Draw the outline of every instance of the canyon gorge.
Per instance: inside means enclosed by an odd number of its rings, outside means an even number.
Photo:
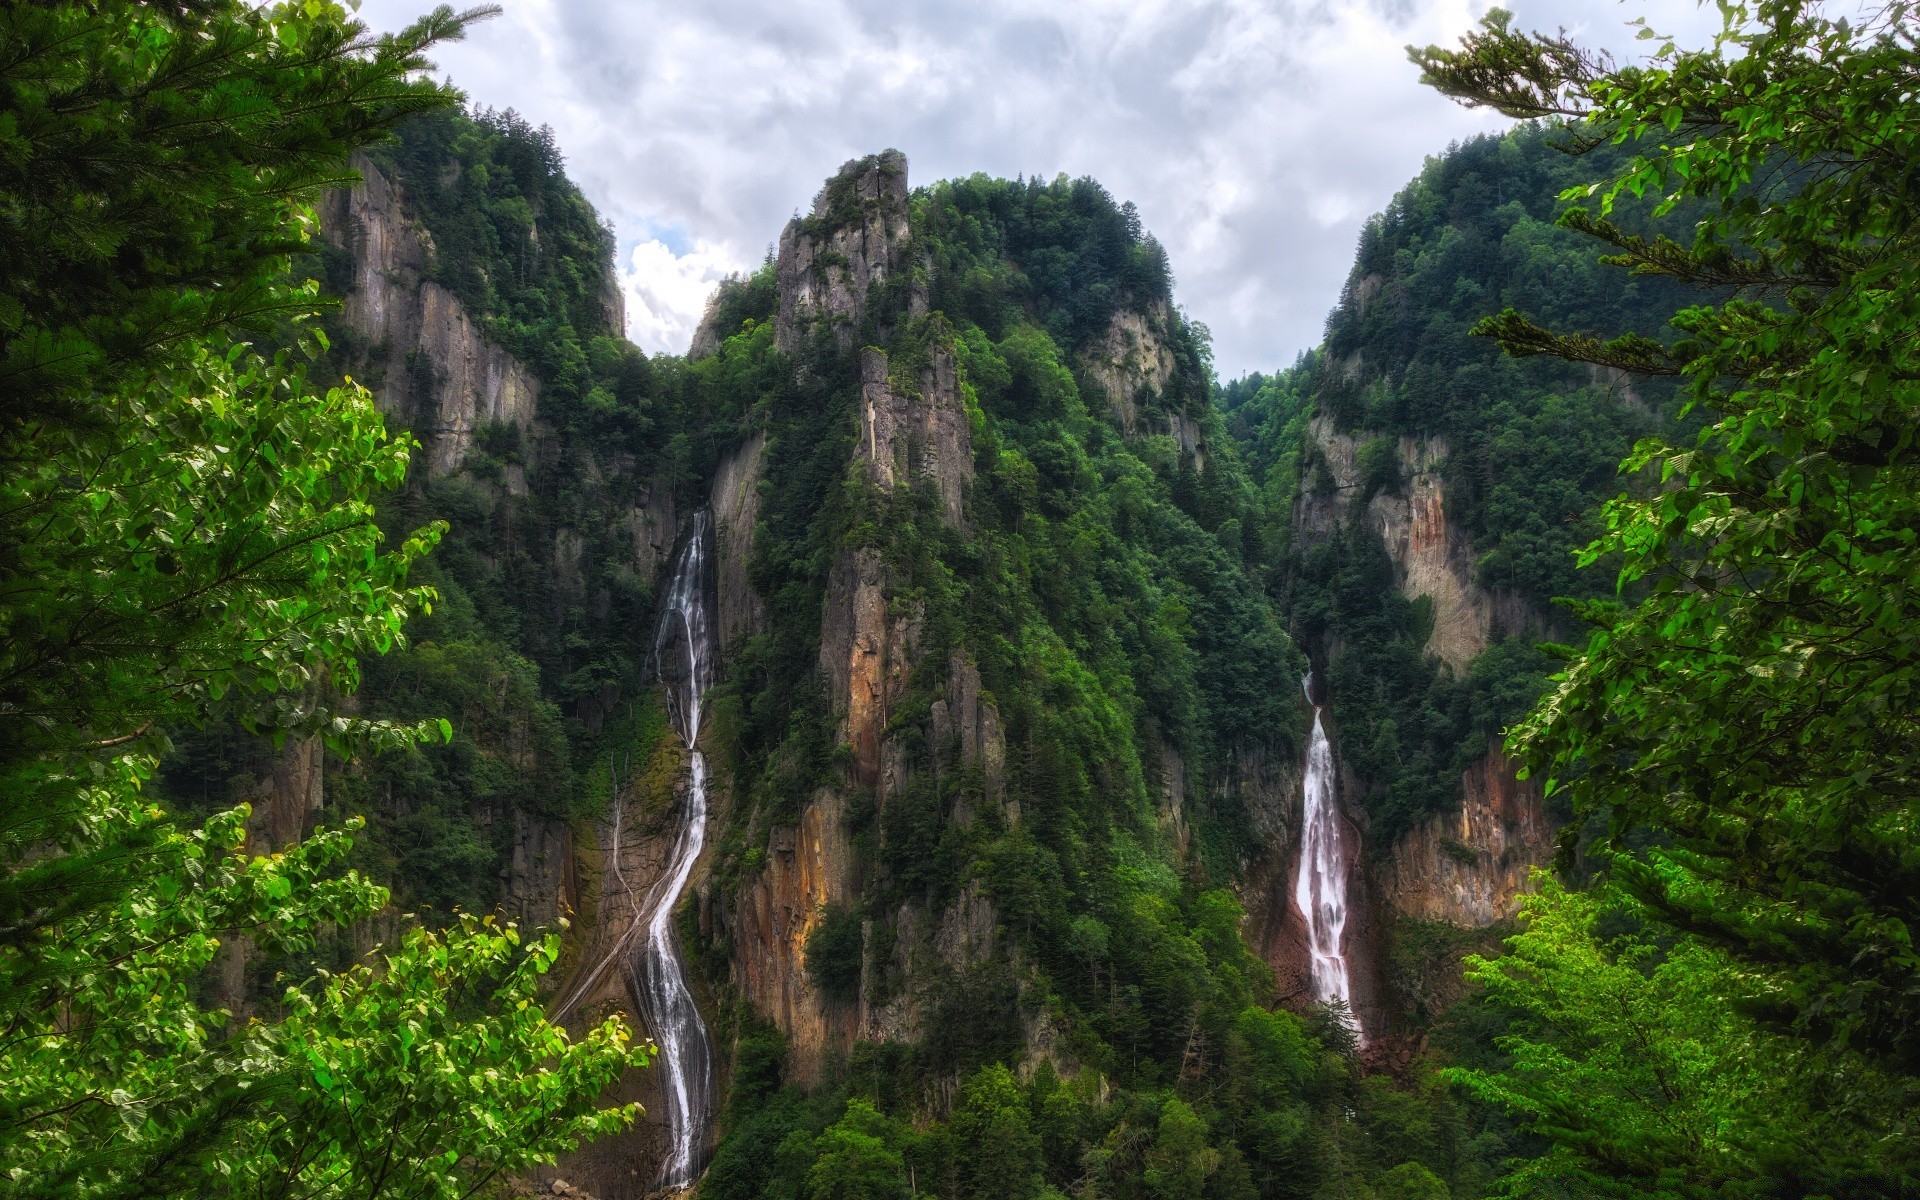
[[[1363,248],[1323,347],[1276,375],[1216,382],[1156,242],[1093,181],[958,180],[915,189],[896,150],[845,164],[785,230],[763,270],[720,286],[686,357],[644,356],[624,341],[605,232],[554,163],[516,168],[533,224],[508,231],[486,207],[526,131],[460,117],[354,162],[362,181],[331,199],[313,273],[343,297],[328,363],[364,383],[422,445],[400,514],[451,522],[430,581],[448,597],[397,667],[371,673],[360,704],[382,716],[450,702],[466,748],[411,765],[325,761],[310,744],[253,767],[257,845],[283,843],[327,808],[364,813],[386,869],[427,902],[497,907],[530,925],[570,924],[552,1014],[570,1023],[622,1011],[659,1046],[657,1063],[620,1086],[648,1112],[634,1131],[584,1149],[541,1182],[615,1200],[690,1189],[742,1197],[780,1177],[780,1137],[832,1135],[804,1106],[871,1075],[883,1120],[966,1121],[992,1068],[1095,1107],[1236,1072],[1259,1012],[1337,1012],[1359,1062],[1410,1087],[1438,1015],[1458,999],[1457,958],[1506,927],[1562,823],[1503,753],[1499,736],[1544,684],[1531,644],[1560,630],[1547,584],[1517,568],[1509,524],[1565,522],[1608,485],[1576,478],[1573,496],[1500,495],[1502,446],[1574,404],[1609,413],[1603,451],[1644,415],[1599,381],[1534,373],[1494,382],[1483,357],[1441,368],[1409,350],[1424,272],[1469,279],[1507,266]],[[1488,155],[1543,176],[1538,141],[1516,133],[1440,159],[1408,194],[1452,193],[1454,233],[1492,217],[1470,204]],[[1503,388],[1520,398],[1492,417],[1458,397]],[[1414,219],[1397,209],[1368,234],[1388,242]],[[248,964],[232,960],[222,986],[243,1003]]]

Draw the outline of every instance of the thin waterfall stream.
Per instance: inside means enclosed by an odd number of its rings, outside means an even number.
[[[633,901],[621,865],[622,802],[615,787],[611,860],[614,872],[634,907],[633,921],[603,959],[581,976],[553,1013],[556,1020],[564,1017],[599,983],[609,966],[619,965],[631,997],[659,1051],[655,1067],[661,1079],[669,1146],[660,1166],[658,1186],[669,1193],[687,1188],[697,1179],[705,1150],[712,1103],[713,1065],[710,1036],[688,987],[673,926],[674,911],[704,846],[708,813],[707,765],[698,744],[704,698],[713,678],[715,644],[708,611],[709,514],[701,509],[677,559],[655,633],[651,657],[666,694],[670,722],[689,750],[689,779],[683,816],[662,874],[641,900]]]
[[[709,1034],[687,985],[672,924],[674,910],[704,845],[708,810],[706,763],[698,742],[704,697],[713,679],[714,640],[708,614],[709,514],[703,509],[695,515],[692,532],[676,566],[654,640],[654,658],[667,694],[670,721],[689,749],[690,775],[684,819],[665,871],[645,902],[646,937],[639,954],[627,960],[629,985],[660,1051],[659,1064],[664,1076],[670,1149],[661,1166],[661,1186],[680,1189],[694,1182],[705,1145],[712,1093],[712,1055]]]
[[[1294,899],[1307,927],[1313,999],[1324,1004],[1339,1003],[1359,1044],[1365,1044],[1364,1030],[1351,1009],[1351,985],[1343,938],[1348,913],[1347,890],[1348,862],[1335,795],[1333,754],[1322,720],[1322,706],[1313,702],[1311,673],[1302,684],[1315,711],[1303,783],[1303,817],[1298,868],[1295,874]]]

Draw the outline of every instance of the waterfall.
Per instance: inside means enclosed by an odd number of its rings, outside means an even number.
[[[1348,1010],[1350,1024],[1360,1045],[1365,1043],[1364,1031],[1351,1012],[1350,976],[1342,942],[1347,916],[1347,859],[1334,792],[1334,768],[1331,746],[1324,729],[1321,706],[1316,704],[1303,786],[1303,817],[1299,859],[1293,898],[1306,924],[1310,956],[1311,983],[1315,1000],[1325,1004],[1337,1001]],[[1311,674],[1303,683],[1312,704]]]
[[[664,1189],[686,1188],[696,1179],[711,1109],[712,1054],[708,1032],[687,985],[673,930],[673,912],[705,843],[707,812],[707,774],[704,756],[697,745],[704,697],[712,681],[714,644],[708,613],[709,515],[704,509],[695,515],[692,532],[678,558],[654,639],[653,657],[666,692],[671,723],[690,750],[690,776],[684,818],[665,870],[646,897],[640,916],[646,934],[637,954],[628,955],[624,964],[629,988],[658,1047],[658,1067],[663,1076],[669,1148],[661,1167],[660,1184]]]
[[[685,980],[672,925],[673,912],[704,846],[708,810],[706,762],[697,745],[704,697],[712,681],[714,641],[707,613],[709,514],[703,509],[695,515],[690,537],[678,556],[653,641],[651,660],[665,689],[671,725],[690,750],[690,776],[683,823],[676,834],[665,871],[640,901],[634,901],[621,864],[623,806],[617,779],[614,788],[610,861],[620,889],[633,905],[633,921],[605,956],[579,975],[555,1007],[550,1019],[561,1021],[602,981],[609,966],[620,965],[630,994],[659,1050],[656,1066],[662,1073],[669,1146],[658,1177],[661,1190],[676,1191],[689,1187],[697,1176],[711,1112],[713,1073],[710,1037]]]

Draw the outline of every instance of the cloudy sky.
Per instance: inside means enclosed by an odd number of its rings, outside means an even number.
[[[1447,143],[1506,125],[1497,115],[1467,111],[1420,85],[1402,47],[1455,40],[1489,5],[1481,0],[503,0],[506,13],[436,54],[436,63],[475,100],[553,126],[573,178],[617,229],[630,336],[649,351],[683,352],[715,281],[758,265],[781,228],[844,160],[893,146],[906,152],[915,184],[968,173],[1095,176],[1120,200],[1132,200],[1171,255],[1178,302],[1211,328],[1221,377],[1283,366],[1318,340],[1364,221]],[[1632,50],[1635,17],[1695,41],[1713,22],[1692,0],[1508,0],[1524,27],[1567,28],[1596,45]],[[429,0],[364,0],[360,14],[377,29],[398,28],[429,6]]]

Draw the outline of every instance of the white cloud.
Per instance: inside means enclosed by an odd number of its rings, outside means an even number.
[[[1361,224],[1451,141],[1506,125],[1500,117],[1464,109],[1419,84],[1403,46],[1454,40],[1471,27],[1489,0],[972,0],[507,0],[507,14],[438,54],[440,65],[478,101],[554,127],[571,175],[620,233],[632,335],[649,348],[684,349],[712,279],[753,263],[842,161],[894,146],[908,154],[914,184],[969,173],[1095,176],[1119,199],[1132,200],[1170,253],[1179,302],[1213,329],[1222,373],[1281,367],[1317,340],[1346,273]],[[1595,43],[1630,52],[1636,48],[1626,22],[1642,15],[1692,38],[1715,20],[1714,8],[1659,0],[1510,0],[1522,26],[1567,27]],[[363,15],[378,28],[396,28],[428,6],[429,0],[364,0]],[[687,230],[693,250],[675,256],[652,231]]]
[[[721,245],[699,240],[686,253],[677,255],[664,241],[653,239],[633,245],[619,271],[621,287],[625,297],[627,336],[649,353],[685,353],[715,285],[728,275],[743,271],[745,265]]]

